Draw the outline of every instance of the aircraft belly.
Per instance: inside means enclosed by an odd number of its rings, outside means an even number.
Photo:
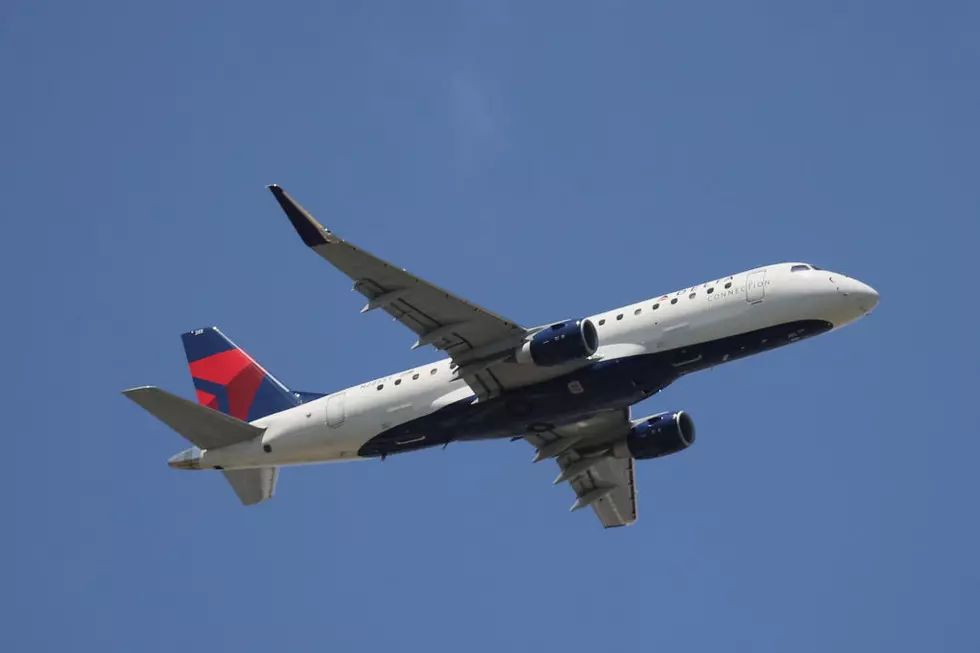
[[[466,399],[449,404],[431,413],[387,429],[367,441],[357,454],[366,457],[383,456],[441,445],[458,440],[476,440],[505,437],[567,424],[597,411],[625,407],[655,394],[683,375],[780,347],[829,330],[833,324],[822,320],[798,320],[712,340],[685,345],[661,352],[601,361],[552,380],[515,390],[485,402],[476,402]]]

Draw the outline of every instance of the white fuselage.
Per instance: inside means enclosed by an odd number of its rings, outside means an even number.
[[[878,296],[869,286],[843,275],[799,264],[785,263],[755,269],[589,317],[598,328],[600,347],[593,357],[567,365],[569,372],[595,361],[647,355],[678,350],[779,325],[815,319],[839,328],[872,311]],[[354,386],[252,422],[266,429],[262,438],[202,453],[199,467],[228,469],[360,460],[359,449],[377,435],[399,425],[420,418],[475,395],[463,379],[454,379],[449,358]],[[671,364],[682,375],[687,361],[675,355]]]

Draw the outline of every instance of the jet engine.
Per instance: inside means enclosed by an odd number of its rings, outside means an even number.
[[[695,442],[695,429],[693,420],[685,411],[670,411],[645,418],[634,425],[626,439],[616,444],[613,449],[613,455],[622,458],[630,457],[641,460],[661,457],[682,451]]]
[[[566,321],[554,324],[536,333],[517,350],[515,357],[518,363],[532,363],[539,366],[554,366],[592,356],[598,349],[598,331],[590,319]]]

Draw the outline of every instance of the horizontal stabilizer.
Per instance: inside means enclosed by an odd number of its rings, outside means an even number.
[[[223,473],[244,505],[253,505],[272,498],[275,493],[279,467],[264,467],[259,468],[225,471]]]
[[[155,387],[147,386],[123,391],[123,394],[170,427],[192,443],[203,449],[214,449],[254,439],[262,434],[265,429],[253,426],[238,419],[212,409],[182,398]]]

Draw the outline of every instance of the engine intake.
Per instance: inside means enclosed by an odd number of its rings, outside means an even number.
[[[567,321],[554,324],[533,335],[530,340],[525,342],[516,353],[516,360],[520,363],[532,363],[539,366],[554,366],[591,356],[598,350],[598,331],[590,319]]]
[[[682,451],[695,442],[695,426],[692,418],[685,411],[671,411],[649,417],[634,425],[626,439],[615,446],[613,452],[618,457],[632,457],[640,460],[657,458]]]

